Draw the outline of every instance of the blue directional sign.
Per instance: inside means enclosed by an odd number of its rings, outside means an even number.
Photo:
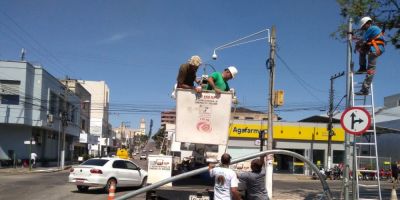
[[[340,120],[342,128],[347,132],[351,134],[357,135],[361,135],[367,131],[370,127],[371,123],[371,117],[369,113],[366,109],[359,107],[348,107],[343,113]]]

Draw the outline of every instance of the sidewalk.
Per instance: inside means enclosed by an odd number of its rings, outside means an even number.
[[[24,168],[18,167],[16,168],[0,168],[0,174],[18,174],[35,173],[47,173],[61,171],[61,169],[57,167],[42,167],[32,168],[32,170],[28,169],[30,168]],[[72,166],[65,166],[64,169],[65,170],[70,168]]]

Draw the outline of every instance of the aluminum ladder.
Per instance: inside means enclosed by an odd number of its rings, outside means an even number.
[[[354,178],[356,182],[356,187],[352,190],[356,192],[356,198],[360,200],[363,199],[377,199],[382,200],[379,167],[379,163],[376,132],[375,119],[374,94],[373,89],[373,84],[371,84],[369,95],[357,95],[354,93],[360,90],[365,76],[358,75],[357,78],[360,82],[355,81],[354,73],[351,73],[351,105],[355,107],[361,107],[368,111],[371,117],[371,127],[362,135],[355,135],[353,139],[353,171]],[[361,180],[366,178],[368,180]],[[364,191],[368,191],[367,192],[363,194]],[[379,194],[375,194],[376,191]],[[366,156],[366,151],[368,152]]]

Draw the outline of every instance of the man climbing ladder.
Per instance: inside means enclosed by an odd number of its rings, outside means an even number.
[[[356,45],[356,50],[360,52],[359,59],[359,63],[360,67],[356,74],[367,74],[360,91],[355,93],[357,95],[368,95],[370,91],[370,87],[374,76],[375,75],[376,65],[377,58],[384,52],[384,39],[382,30],[379,27],[372,24],[372,18],[368,17],[363,17],[360,21],[360,26],[361,30],[365,31],[362,40],[358,41]],[[368,64],[367,61],[367,55],[368,57]]]

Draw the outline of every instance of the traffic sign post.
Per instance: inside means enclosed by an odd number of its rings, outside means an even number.
[[[344,111],[341,117],[341,118],[340,122],[343,129],[350,134],[358,135],[358,136],[363,134],[364,133],[370,128],[371,122],[371,117],[369,112],[365,109],[361,107],[350,107]]]

